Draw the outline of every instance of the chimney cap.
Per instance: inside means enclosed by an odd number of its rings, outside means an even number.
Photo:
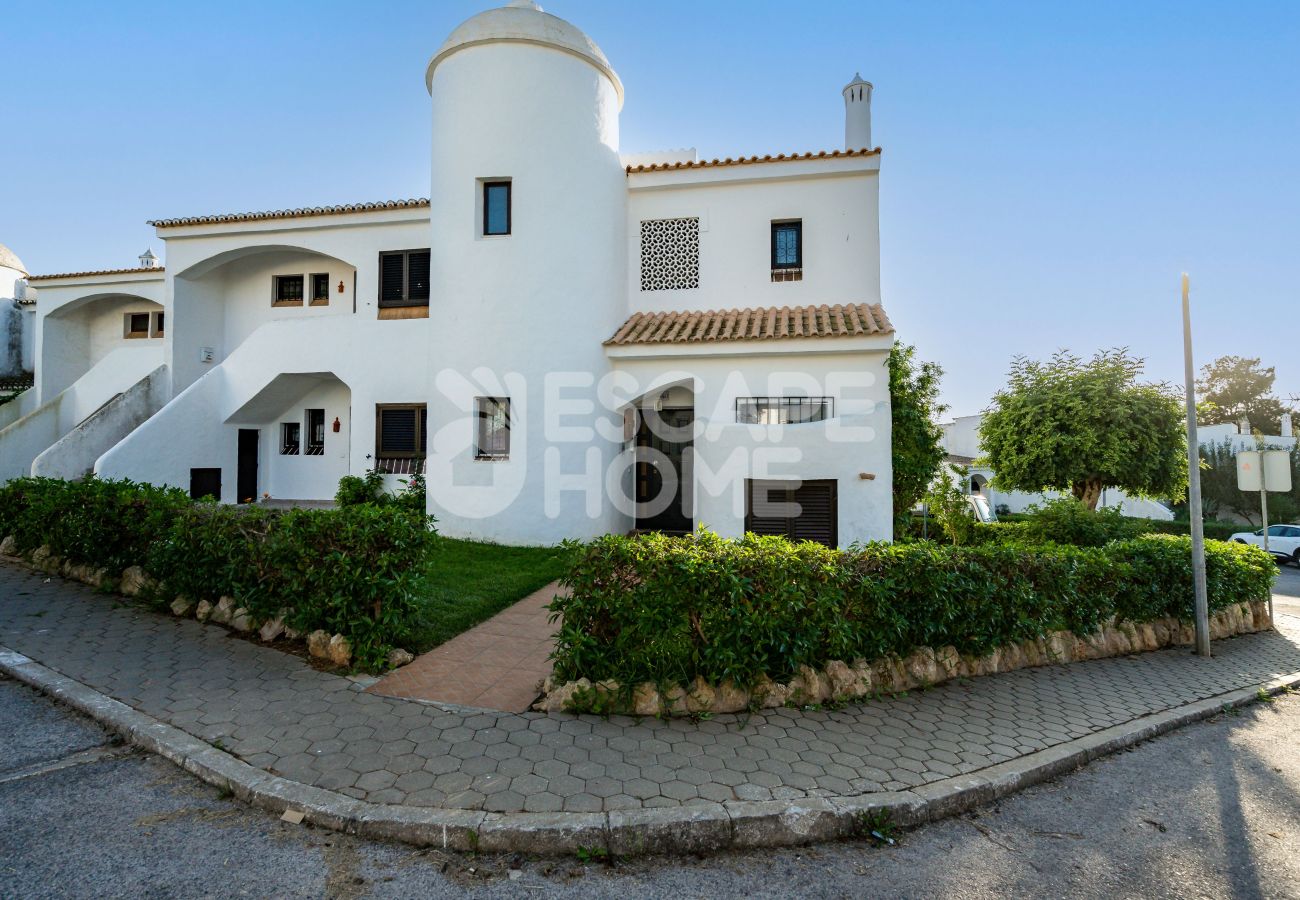
[[[843,90],[847,91],[851,88],[859,86],[865,86],[869,88],[875,87],[869,82],[862,78],[860,72],[856,72],[852,81],[847,84]]]

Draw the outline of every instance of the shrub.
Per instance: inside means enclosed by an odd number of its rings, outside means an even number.
[[[358,664],[378,668],[391,645],[406,639],[416,621],[420,580],[433,543],[430,519],[397,500],[388,505],[362,504],[330,510],[276,510],[192,502],[181,491],[124,481],[21,479],[0,487],[0,534],[14,534],[23,553],[47,543],[53,553],[70,561],[118,570],[140,564],[160,582],[159,598],[182,594],[196,600],[233,596],[259,622],[283,615],[287,625],[301,632],[320,629],[348,637]]]
[[[121,569],[142,561],[141,549],[169,528],[176,516],[191,503],[185,493],[179,490],[137,483],[90,478],[76,482],[45,478],[21,478],[0,486],[0,536],[13,535],[21,552],[28,552],[47,544],[54,555],[97,568]]]
[[[1024,521],[1027,538],[1036,542],[1051,542],[1081,546],[1100,547],[1113,540],[1125,540],[1133,538],[1149,530],[1148,520],[1124,516],[1118,508],[1102,508],[1091,510],[1083,503],[1070,496],[1049,501],[1040,506],[1030,508],[1029,515]]]
[[[1246,531],[1255,531],[1255,526],[1210,519],[1206,519],[1203,523],[1203,530],[1205,538],[1224,541],[1228,541],[1234,533]],[[1165,534],[1180,535],[1190,535],[1190,521],[1186,519],[1176,519],[1171,521],[1152,521],[1149,526],[1153,532]]]
[[[865,545],[845,551],[753,534],[734,542],[703,531],[689,537],[609,536],[584,544],[569,544],[575,559],[563,582],[571,591],[550,606],[561,618],[556,654],[556,678],[685,684],[698,676],[715,685],[728,678],[749,686],[763,677],[786,680],[802,665],[819,667],[830,661],[908,654],[919,647],[953,646],[961,653],[983,654],[1000,645],[1041,637],[1059,629],[1087,635],[1111,616],[1139,622],[1167,616],[1190,617],[1192,591],[1189,541],[1173,537],[1141,537],[1100,548],[1058,545],[990,544],[956,548],[928,542]],[[1207,550],[1211,609],[1268,598],[1276,568],[1259,549],[1242,545],[1214,544]]]
[[[426,508],[426,489],[424,475],[417,472],[406,479],[399,479],[404,486],[400,491],[390,493],[386,490],[383,478],[385,473],[372,468],[362,476],[347,475],[340,479],[335,498],[337,506],[344,507],[365,504],[379,506],[395,506],[424,517]]]

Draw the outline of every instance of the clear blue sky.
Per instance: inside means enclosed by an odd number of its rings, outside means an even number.
[[[1300,174],[1300,3],[1255,3],[679,2],[639,3],[556,0],[543,6],[586,30],[604,49],[628,88],[621,131],[623,150],[695,146],[706,156],[831,149],[842,144],[842,86],[858,70],[875,84],[874,138],[883,147],[882,202],[883,300],[902,338],[946,368],[945,396],[957,415],[979,411],[1001,383],[1011,356],[1126,345],[1147,359],[1153,377],[1182,380],[1177,278],[1184,268],[1192,274],[1199,361],[1228,353],[1257,356],[1278,367],[1280,392],[1300,395]],[[427,58],[452,28],[487,2],[233,2],[154,5],[5,0],[0,236],[36,273],[130,265],[146,246],[163,250],[145,219],[427,195],[428,101],[422,78]]]

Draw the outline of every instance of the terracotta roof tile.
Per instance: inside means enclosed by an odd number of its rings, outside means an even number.
[[[871,156],[881,154],[881,147],[871,149],[840,150],[787,154],[770,155],[720,159],[628,165],[625,171],[630,174],[664,171],[758,164],[762,163],[800,161]]]
[[[763,340],[797,338],[852,337],[892,333],[894,329],[880,304],[856,304],[852,305],[753,308],[710,311],[642,312],[631,315],[605,345],[672,343],[677,344],[739,340]]]
[[[159,228],[296,218],[302,218],[412,208],[424,208],[430,205],[429,198],[415,198],[331,206],[279,210],[153,220],[145,223]]]
[[[27,281],[37,281],[79,277],[145,273],[164,273],[164,267],[138,267],[132,268],[101,270],[65,273],[28,276]]]

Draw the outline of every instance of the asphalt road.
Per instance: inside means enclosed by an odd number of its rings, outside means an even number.
[[[896,836],[894,847],[864,842],[696,859],[614,861],[461,856],[357,839],[286,823],[236,802],[163,761],[121,746],[97,726],[17,683],[0,678],[0,897],[219,897],[622,896],[642,898],[752,896],[1045,897],[1300,897],[1300,756],[1293,750],[1300,731],[1300,693],[1180,730],[974,813]],[[1300,570],[1289,568],[1279,578],[1278,612],[1300,615]]]

